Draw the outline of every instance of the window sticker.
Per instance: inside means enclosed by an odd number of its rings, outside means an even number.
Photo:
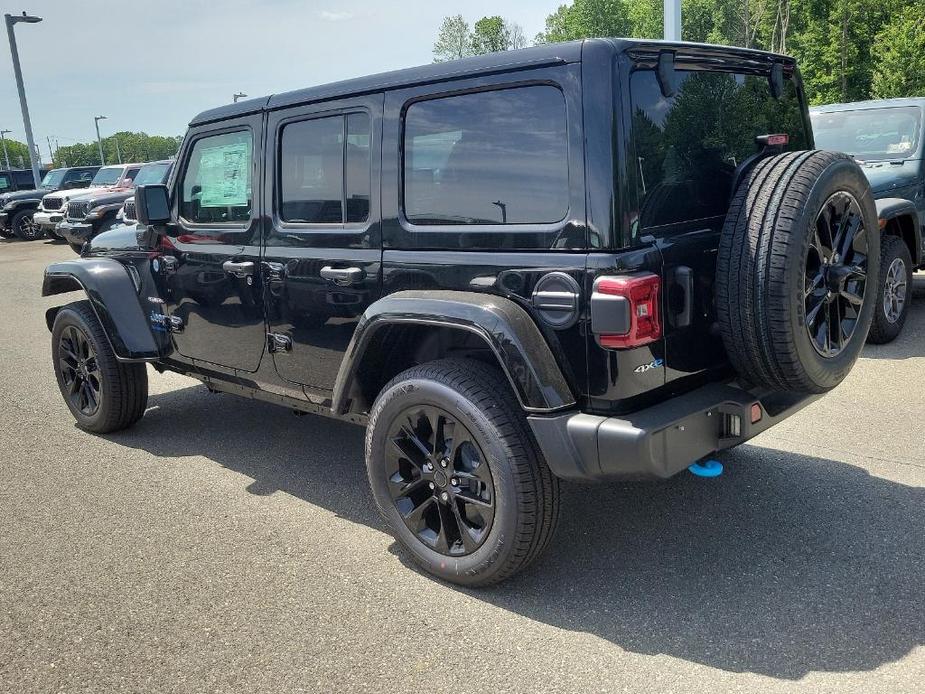
[[[239,142],[202,149],[199,170],[201,188],[200,207],[229,207],[248,206],[250,198],[250,142]]]

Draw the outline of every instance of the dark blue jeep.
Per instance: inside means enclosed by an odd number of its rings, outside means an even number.
[[[878,343],[890,342],[899,334],[905,321],[914,269],[925,269],[925,253],[922,230],[925,225],[925,165],[923,161],[923,116],[925,112],[925,98],[906,98],[827,105],[811,109],[811,117],[817,148],[850,153],[861,165],[870,182],[884,236],[882,246],[880,279],[882,295],[882,310],[876,311],[868,341]]]

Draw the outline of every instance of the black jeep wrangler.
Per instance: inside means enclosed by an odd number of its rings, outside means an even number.
[[[83,257],[47,267],[43,295],[85,291],[87,299],[47,311],[54,365],[61,392],[80,428],[101,433],[129,427],[146,411],[147,364],[199,378],[210,388],[366,425],[366,466],[376,502],[396,538],[427,571],[449,581],[478,586],[505,579],[532,562],[549,543],[559,512],[559,481],[672,476],[704,457],[744,442],[837,385],[854,365],[871,325],[880,239],[870,186],[856,162],[842,154],[814,150],[806,103],[793,59],[757,51],[681,43],[596,39],[443,63],[241,102],[202,113],[193,120],[167,185],[140,186],[135,193],[139,228],[102,233],[83,248]]]

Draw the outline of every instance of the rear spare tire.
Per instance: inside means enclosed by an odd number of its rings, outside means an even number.
[[[874,203],[866,177],[854,160],[844,154],[822,151],[798,151],[770,157],[757,163],[736,189],[721,235],[717,259],[716,308],[723,342],[730,361],[741,377],[754,385],[781,390],[820,393],[832,389],[848,375],[864,344],[873,317],[879,267],[880,237]]]

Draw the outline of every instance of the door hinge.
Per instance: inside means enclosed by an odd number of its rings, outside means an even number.
[[[290,337],[286,335],[278,333],[267,333],[267,339],[268,351],[271,353],[290,352],[292,349],[292,341]]]

